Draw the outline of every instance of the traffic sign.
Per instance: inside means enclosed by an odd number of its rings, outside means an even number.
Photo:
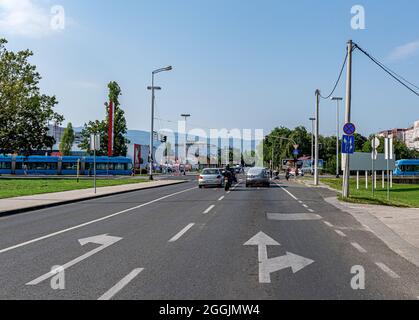
[[[352,123],[348,123],[344,126],[343,130],[346,135],[351,136],[355,134],[356,130],[356,128],[354,124]]]
[[[354,154],[355,152],[355,137],[351,135],[344,135],[342,141],[342,154]]]
[[[300,145],[296,144],[292,146],[295,148],[293,149],[298,150],[299,146]]]
[[[300,152],[299,150],[294,150],[293,153],[294,156],[298,156]]]
[[[381,143],[379,138],[377,137],[375,137],[374,139],[373,137],[372,144],[373,149],[377,150]]]

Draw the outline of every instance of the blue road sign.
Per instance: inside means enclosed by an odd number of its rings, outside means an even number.
[[[355,152],[355,136],[349,135],[344,135],[342,139],[342,154],[354,154]]]
[[[300,153],[300,151],[298,150],[294,150],[293,153],[293,155],[298,156]]]
[[[356,128],[354,124],[352,123],[348,123],[344,126],[343,130],[345,134],[346,135],[350,136],[355,134],[356,130]]]

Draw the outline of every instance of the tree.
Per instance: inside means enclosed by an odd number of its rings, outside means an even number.
[[[69,123],[64,131],[60,144],[59,149],[62,155],[64,156],[68,156],[71,154],[71,150],[75,139],[75,136],[73,128],[71,123]]]
[[[109,101],[113,102],[115,110],[114,119],[114,156],[126,156],[128,151],[127,146],[130,142],[126,137],[127,131],[127,126],[124,112],[120,107],[119,97],[121,94],[121,90],[117,82],[113,82],[108,83],[109,95],[108,94]],[[101,138],[100,149],[97,154],[105,157],[108,153],[108,135],[109,113],[109,105],[107,101],[105,104],[106,110],[106,119],[102,121],[97,120],[93,122],[91,121],[87,124],[85,124],[82,134],[83,140],[79,147],[85,150],[89,151],[90,139],[90,134],[100,134]]]
[[[4,152],[23,152],[27,154],[34,150],[43,150],[48,148],[52,148],[55,142],[54,138],[49,135],[48,123],[53,122],[59,125],[63,122],[63,117],[52,110],[58,103],[55,96],[48,96],[40,93],[39,83],[42,78],[36,70],[36,66],[30,64],[28,60],[34,54],[28,50],[16,52],[8,51],[5,47],[7,40],[0,38],[0,104],[1,108],[0,117],[0,149]]]

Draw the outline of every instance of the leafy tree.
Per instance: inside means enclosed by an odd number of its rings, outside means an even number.
[[[31,65],[28,60],[34,54],[28,50],[16,52],[8,51],[5,46],[8,40],[0,39],[0,104],[1,108],[0,117],[0,149],[4,152],[23,152],[27,154],[34,150],[43,150],[48,148],[52,148],[55,142],[54,138],[49,135],[48,123],[53,122],[60,125],[64,117],[53,111],[53,109],[58,103],[55,96],[48,96],[40,93],[39,83],[42,78],[37,71],[35,65]]]
[[[59,148],[60,151],[63,156],[69,156],[71,153],[72,146],[74,142],[75,138],[75,136],[73,128],[71,123],[69,123],[64,131]]]
[[[121,90],[117,82],[111,82],[108,84],[109,94],[109,100],[112,101],[115,107],[114,124],[114,156],[126,156],[128,151],[127,146],[130,142],[126,137],[127,127],[124,111],[120,107],[119,97],[121,94]],[[97,120],[95,121],[91,121],[87,124],[85,124],[82,134],[83,140],[79,147],[89,152],[90,146],[90,138],[91,134],[100,134],[101,138],[100,145],[100,150],[96,153],[101,156],[106,156],[108,153],[108,135],[109,113],[109,105],[107,101],[105,104],[106,110],[106,119],[102,121]]]

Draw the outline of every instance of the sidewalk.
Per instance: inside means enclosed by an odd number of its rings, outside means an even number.
[[[419,267],[419,208],[401,208],[385,206],[362,204],[356,204],[339,201],[337,197],[328,197],[324,200],[342,211],[349,213],[359,222],[370,230],[385,243],[392,250],[412,263]],[[309,187],[316,188],[311,181],[299,181]],[[320,183],[320,187],[332,190],[337,194],[340,192]]]
[[[98,188],[96,195],[92,189],[73,190],[64,192],[45,194],[4,199],[0,199],[0,216],[2,216],[39,209],[77,202],[92,199],[104,197],[116,194],[126,193],[141,190],[166,186],[183,183],[186,181],[166,180],[159,180],[157,181],[133,184]]]

